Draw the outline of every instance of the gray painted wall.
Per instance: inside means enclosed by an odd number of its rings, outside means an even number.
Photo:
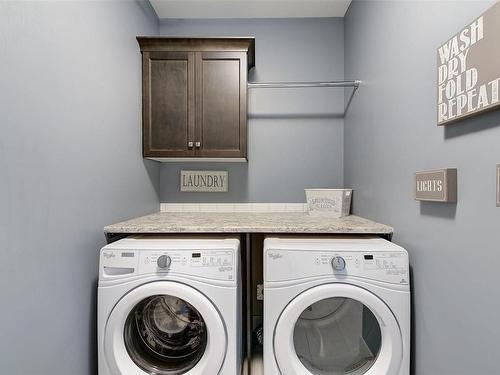
[[[161,166],[161,192],[160,197],[163,202],[305,202],[304,187],[343,187],[343,119],[339,118],[343,110],[343,90],[336,88],[314,88],[309,89],[269,89],[249,90],[248,154],[250,160],[245,164],[219,163],[166,163]],[[161,35],[200,35],[231,36],[252,35],[256,37],[256,67],[249,77],[257,81],[314,81],[344,79],[344,51],[343,20],[332,18],[314,19],[206,20],[171,20],[162,22],[160,29]],[[179,193],[179,170],[184,169],[199,169],[229,170],[229,193]]]
[[[147,3],[129,2],[10,2],[0,2],[0,298],[0,374],[63,375],[96,374],[95,307],[98,250],[104,243],[102,229],[105,224],[158,210],[158,166],[143,162],[141,155],[141,109],[140,56],[135,38],[136,34],[158,34],[158,23]]]
[[[436,127],[436,48],[488,7],[493,1],[453,1],[409,2],[353,1],[345,20],[346,76],[359,78],[364,81],[353,102],[345,122],[345,183],[354,188],[354,213],[394,225],[396,232],[394,240],[408,249],[414,273],[415,313],[415,375],[461,375],[498,373],[498,354],[500,331],[498,323],[500,272],[499,242],[500,208],[495,208],[495,164],[500,162],[500,111],[478,117],[444,128]],[[459,199],[458,204],[420,203],[413,200],[413,173],[418,170],[442,167],[458,167]]]

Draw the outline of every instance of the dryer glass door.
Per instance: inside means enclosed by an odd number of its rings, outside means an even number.
[[[397,375],[402,361],[402,338],[398,323],[387,305],[375,295],[362,288],[346,284],[335,283],[317,286],[303,292],[288,304],[282,313],[276,325],[274,336],[274,351],[276,360],[282,374],[290,375]]]
[[[337,375],[350,374],[354,375],[363,374],[370,368],[377,358],[381,345],[381,331],[379,323],[370,309],[357,300],[341,297],[334,297],[321,300],[310,305],[301,313],[296,322],[293,335],[293,340],[296,354],[303,365],[313,374],[328,374]]]

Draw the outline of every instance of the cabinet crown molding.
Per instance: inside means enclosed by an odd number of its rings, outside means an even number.
[[[251,36],[241,37],[189,37],[177,36],[173,37],[165,36],[138,36],[137,40],[139,44],[141,52],[184,52],[188,51],[193,52],[221,51],[240,52],[246,52],[248,56],[247,62],[248,66],[248,70],[255,66],[255,38]]]

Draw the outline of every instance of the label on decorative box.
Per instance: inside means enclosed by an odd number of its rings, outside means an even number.
[[[341,217],[349,215],[351,203],[352,189],[305,189],[309,215],[325,215],[333,217]]]

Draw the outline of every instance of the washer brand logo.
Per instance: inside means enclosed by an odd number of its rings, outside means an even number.
[[[116,257],[117,256],[113,253],[111,253],[103,252],[103,254],[104,258],[108,259]]]
[[[277,253],[269,252],[268,254],[269,258],[271,258],[273,260],[277,260],[283,258],[283,255],[279,253]]]

